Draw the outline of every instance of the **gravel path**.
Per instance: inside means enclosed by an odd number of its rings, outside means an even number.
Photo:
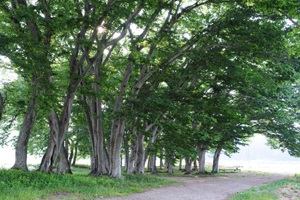
[[[224,177],[172,177],[172,179],[179,180],[183,183],[174,184],[163,188],[155,189],[150,189],[142,193],[138,193],[125,197],[121,197],[103,198],[106,200],[203,200],[226,200],[231,196],[237,193],[255,186],[258,186],[288,177],[287,175],[273,174],[260,174],[243,172],[241,173],[229,173]]]

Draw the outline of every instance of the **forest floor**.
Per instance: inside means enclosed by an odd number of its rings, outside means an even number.
[[[163,188],[155,189],[149,189],[142,193],[137,193],[124,197],[101,198],[101,200],[171,200],[197,200],[201,199],[218,200],[225,200],[238,193],[256,186],[260,186],[274,181],[279,180],[290,177],[292,175],[274,174],[264,173],[242,172],[237,173],[225,173],[221,175],[208,177],[168,177],[171,179],[180,181],[180,183],[174,184]]]

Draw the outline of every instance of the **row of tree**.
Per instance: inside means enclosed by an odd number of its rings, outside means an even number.
[[[54,0],[29,1],[23,0],[5,1],[0,1],[0,45],[0,54],[10,59],[10,66],[18,75],[18,79],[2,88],[5,93],[5,101],[0,98],[0,107],[1,115],[4,102],[4,115],[2,121],[3,132],[2,143],[13,127],[17,126],[20,130],[16,145],[16,159],[13,168],[27,170],[27,159],[28,147],[31,152],[44,154],[38,170],[45,172],[71,173],[70,162],[79,148],[80,155],[91,155],[91,175],[109,175],[115,178],[121,178],[121,154],[125,155],[125,168],[128,173],[144,173],[146,159],[151,172],[156,173],[156,156],[162,157],[167,163],[170,171],[178,158],[184,157],[187,164],[186,171],[190,171],[192,161],[198,158],[200,172],[204,173],[205,151],[215,150],[213,172],[218,171],[218,159],[222,150],[230,153],[238,151],[238,145],[243,144],[256,132],[268,135],[274,147],[287,148],[295,155],[299,155],[299,131],[295,125],[297,121],[298,68],[299,28],[298,21],[300,4],[297,0],[265,1],[236,0],[232,1],[212,0],[201,1],[169,0],[150,0],[146,1],[122,0],[95,1],[89,0],[60,1]]]

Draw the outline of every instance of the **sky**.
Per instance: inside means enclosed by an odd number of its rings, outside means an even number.
[[[234,153],[229,159],[226,155],[221,155],[220,160],[220,165],[227,166],[242,166],[242,170],[249,170],[258,171],[279,173],[290,174],[300,173],[300,158],[293,157],[289,155],[287,151],[283,152],[277,149],[272,149],[267,145],[267,141],[266,137],[262,135],[256,134],[255,137],[251,138],[250,142],[248,146],[241,147],[239,153]]]

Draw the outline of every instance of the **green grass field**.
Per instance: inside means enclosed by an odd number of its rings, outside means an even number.
[[[272,183],[250,189],[240,193],[229,199],[232,200],[273,200],[285,198],[286,199],[300,199],[300,175],[296,175],[292,178],[276,181]]]
[[[180,176],[206,177],[212,175],[205,175],[193,174],[185,175],[177,169],[174,170],[174,174],[170,175],[164,170],[159,170],[158,174],[154,175],[149,174],[143,175],[128,175],[124,174],[123,178],[119,179],[113,179],[107,176],[95,177],[86,175],[90,172],[89,167],[83,166],[72,168],[73,174],[71,175],[65,175],[47,174],[35,171],[26,172],[17,170],[0,170],[0,200],[27,200],[46,199],[52,195],[56,196],[60,199],[89,199],[114,196],[124,196],[134,193],[141,192],[146,188],[162,187],[177,182],[161,178],[159,177]],[[271,200],[280,199],[284,197],[288,199],[300,199],[300,175],[296,175],[293,178],[277,181],[260,187],[256,187],[238,194],[231,198],[231,200]],[[213,176],[227,176],[221,173]]]
[[[168,184],[174,183],[174,181],[162,179],[157,177],[146,175],[124,175],[120,180],[112,179],[107,176],[96,177],[88,176],[89,170],[88,168],[73,168],[74,175],[65,175],[47,174],[35,171],[26,172],[15,170],[0,170],[0,200],[21,200],[46,199],[51,195],[60,195],[60,199],[90,199],[98,197],[121,196],[127,195],[133,193],[141,192],[146,188],[161,187]]]

